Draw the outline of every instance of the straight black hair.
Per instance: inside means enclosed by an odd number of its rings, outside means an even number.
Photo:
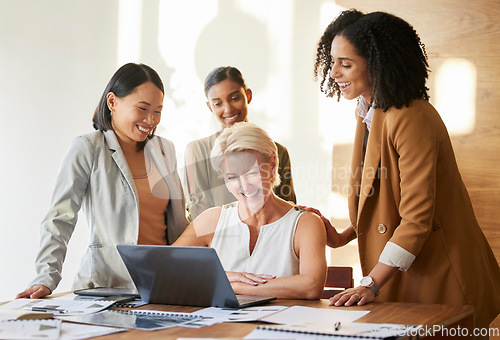
[[[107,85],[102,95],[98,105],[95,111],[92,119],[94,129],[102,131],[113,130],[111,122],[111,113],[107,104],[107,97],[108,93],[113,92],[117,97],[121,98],[126,96],[133,92],[138,86],[150,81],[164,93],[164,87],[161,79],[155,70],[148,66],[143,64],[127,63],[117,70]],[[154,137],[155,128],[148,138]]]

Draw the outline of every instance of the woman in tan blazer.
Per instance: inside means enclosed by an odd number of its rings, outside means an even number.
[[[348,200],[351,226],[339,235],[327,219],[323,217],[328,233],[328,244],[333,247],[342,246],[357,237],[362,271],[365,276],[359,286],[334,296],[330,303],[338,306],[362,305],[374,300],[408,302],[454,304],[469,304],[475,306],[476,326],[486,327],[500,313],[500,268],[476,220],[469,196],[460,175],[448,133],[438,113],[428,101],[426,82],[428,75],[428,65],[425,49],[413,27],[403,20],[388,13],[376,12],[365,14],[355,10],[345,11],[327,27],[318,45],[315,72],[321,79],[321,90],[328,95],[359,100],[356,112],[357,126],[355,135],[350,182],[351,194]]]

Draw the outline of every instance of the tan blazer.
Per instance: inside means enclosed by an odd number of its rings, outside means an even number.
[[[492,251],[476,220],[468,194],[460,175],[448,133],[438,113],[426,100],[416,100],[407,108],[389,110],[385,113],[381,110],[375,110],[369,134],[364,167],[362,171],[363,145],[365,134],[365,125],[358,116],[352,163],[351,194],[349,198],[350,219],[358,236],[360,258],[363,274],[367,275],[376,264],[388,240],[417,256],[407,272],[400,271],[383,287],[377,301],[388,301],[474,305],[476,309],[476,325],[488,325],[500,311],[500,269]]]

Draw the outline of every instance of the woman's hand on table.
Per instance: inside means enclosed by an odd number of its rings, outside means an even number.
[[[330,298],[329,305],[334,306],[347,306],[358,305],[360,306],[371,302],[375,299],[375,295],[373,291],[366,287],[362,286],[358,286],[358,287],[347,289],[341,292]]]
[[[43,285],[39,284],[30,287],[26,289],[22,292],[16,295],[16,299],[22,298],[26,298],[37,299],[51,294],[51,290],[47,287]]]
[[[256,286],[260,284],[264,284],[269,280],[273,280],[276,276],[265,274],[258,274],[243,272],[226,272],[226,274],[231,284],[232,283],[238,282]]]

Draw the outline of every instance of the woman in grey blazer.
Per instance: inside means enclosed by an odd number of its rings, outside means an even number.
[[[146,65],[129,63],[123,66],[113,75],[102,96],[93,118],[94,132],[79,137],[74,140],[62,164],[55,186],[50,210],[41,224],[40,248],[36,260],[37,275],[26,290],[18,294],[16,298],[38,298],[50,294],[61,280],[61,272],[68,243],[76,225],[79,209],[83,208],[90,230],[90,241],[74,280],[73,289],[100,287],[114,287],[133,288],[133,283],[116,249],[115,244],[172,244],[186,228],[184,196],[178,174],[173,142],[153,135],[160,120],[164,92],[162,80],[153,69]]]

